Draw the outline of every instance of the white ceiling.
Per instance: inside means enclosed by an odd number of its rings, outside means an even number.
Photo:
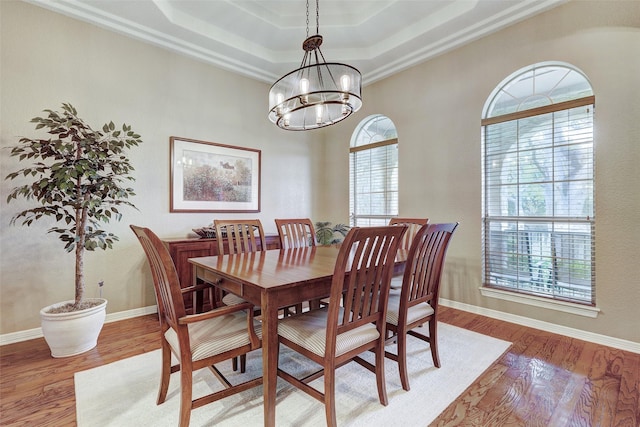
[[[181,53],[236,73],[265,82],[272,83],[284,74],[299,67],[303,56],[302,43],[306,36],[306,2],[300,0],[25,0],[31,3],[164,48]],[[564,0],[321,0],[319,6],[319,32],[323,37],[322,51],[327,62],[344,62],[361,70],[364,85],[381,79],[568,1]],[[309,35],[316,34],[316,0],[309,0]]]

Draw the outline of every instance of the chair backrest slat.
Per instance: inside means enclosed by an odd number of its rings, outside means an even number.
[[[281,249],[298,248],[312,246],[316,246],[316,239],[314,226],[310,219],[306,218],[299,219],[274,219],[277,227]]]
[[[385,226],[383,227],[355,227],[350,230],[342,243],[335,267],[332,281],[327,328],[327,351],[335,350],[335,335],[368,323],[376,323],[379,327],[385,315],[391,277],[398,247],[407,227]],[[341,300],[343,308],[343,317],[339,318]]]
[[[256,219],[252,220],[214,220],[214,224],[218,246],[218,254],[232,254],[253,252],[266,250],[266,242],[264,233],[261,222]],[[256,237],[256,230],[258,234]]]

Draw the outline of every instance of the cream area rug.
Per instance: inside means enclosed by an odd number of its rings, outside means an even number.
[[[402,390],[396,362],[385,359],[385,371],[389,404],[385,408],[378,400],[375,375],[356,363],[350,363],[339,368],[336,374],[337,417],[339,426],[427,426],[481,374],[510,347],[510,343],[446,324],[439,323],[439,349],[442,368],[434,368],[428,344],[409,336],[408,347],[408,368],[411,391]],[[172,375],[167,400],[161,405],[156,405],[160,368],[160,350],[150,352],[75,374],[77,421],[79,427],[177,426],[179,410],[179,372]],[[246,427],[263,425],[262,385],[192,411],[191,426],[239,426]],[[276,414],[276,425],[281,426],[326,426],[323,404],[278,378]],[[307,359],[281,346],[280,366],[292,373],[314,372],[317,368]],[[248,354],[246,374],[232,373],[230,360],[218,366],[232,383],[246,376],[252,377],[261,374],[261,354],[259,350]],[[194,373],[194,396],[206,395],[210,389],[220,389],[221,385],[207,368]],[[323,377],[310,384],[323,390]],[[373,354],[366,354],[365,358],[373,361]],[[395,351],[394,345],[387,349]]]

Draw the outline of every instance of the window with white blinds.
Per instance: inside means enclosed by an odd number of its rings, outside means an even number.
[[[483,194],[483,278],[484,286],[595,306],[595,269],[594,164],[593,121],[594,99],[585,77],[572,67],[549,65],[530,68],[510,79],[496,91],[482,122]],[[506,114],[491,115],[498,111]]]
[[[356,130],[352,138],[349,158],[350,162],[350,226],[363,226],[386,225],[391,217],[398,216],[398,172],[397,133],[392,121],[385,116],[377,115],[365,119]]]

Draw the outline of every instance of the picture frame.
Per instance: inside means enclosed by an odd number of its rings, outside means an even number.
[[[216,212],[221,213],[260,212],[261,150],[173,136],[170,136],[170,212]]]

